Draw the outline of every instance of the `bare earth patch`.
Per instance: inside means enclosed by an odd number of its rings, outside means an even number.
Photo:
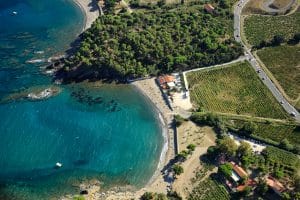
[[[180,151],[186,149],[187,145],[192,144],[197,145],[196,149],[190,157],[186,161],[181,164],[184,170],[184,173],[177,177],[173,185],[173,189],[183,197],[183,199],[186,199],[193,188],[193,185],[191,179],[195,177],[195,173],[200,170],[202,166],[200,162],[200,156],[206,153],[209,146],[215,145],[216,134],[211,127],[206,126],[200,127],[196,125],[191,121],[187,121],[182,124],[177,130],[178,134],[178,139],[179,147]]]

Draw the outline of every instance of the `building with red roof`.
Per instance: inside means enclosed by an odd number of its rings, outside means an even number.
[[[275,192],[280,195],[285,189],[285,188],[282,183],[279,182],[279,181],[274,178],[270,176],[269,175],[266,179],[266,182],[269,187]]]
[[[214,12],[215,8],[210,4],[206,4],[205,3],[204,8],[207,12],[212,14]]]
[[[235,172],[239,177],[240,178],[244,178],[248,177],[248,175],[246,171],[241,167],[235,163],[234,162],[230,162],[233,168],[233,172]]]

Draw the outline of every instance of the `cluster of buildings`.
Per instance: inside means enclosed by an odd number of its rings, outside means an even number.
[[[171,73],[173,74],[166,75],[162,75],[157,78],[157,83],[160,87],[163,93],[163,94],[167,100],[170,107],[176,107],[178,106],[183,108],[184,109],[188,109],[191,107],[189,97],[189,92],[186,90],[180,75],[179,73]]]
[[[233,162],[228,163],[232,166],[232,170],[230,178],[225,178],[225,184],[230,191],[233,192],[240,192],[244,191],[247,187],[255,188],[256,187],[258,183],[254,179],[250,178],[248,173],[240,166],[234,162]],[[276,194],[281,195],[286,189],[285,187],[280,181],[269,175],[270,176],[265,176],[264,179],[268,187],[273,190]]]

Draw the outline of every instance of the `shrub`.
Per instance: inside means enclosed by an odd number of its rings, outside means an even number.
[[[283,36],[279,35],[275,35],[273,38],[272,43],[273,46],[277,46],[284,42],[285,40]]]
[[[293,145],[291,145],[287,139],[283,139],[280,143],[279,145],[280,147],[289,151],[293,150],[294,149]]]
[[[283,178],[284,174],[284,172],[282,170],[276,169],[273,175],[274,175],[275,178],[280,178],[278,179]]]
[[[268,190],[268,186],[266,182],[264,180],[260,180],[257,186],[257,190],[259,194],[264,195],[265,195],[265,194]]]
[[[175,175],[179,175],[183,173],[184,171],[183,167],[178,164],[176,164],[173,166],[173,170],[175,174]]]
[[[189,152],[185,150],[181,151],[178,155],[177,153],[176,159],[178,159],[180,161],[185,161],[187,158],[189,154]]]
[[[179,115],[175,115],[174,117],[176,124],[177,128],[178,127],[186,120],[184,118]]]
[[[194,151],[196,147],[197,146],[193,144],[189,144],[187,147],[188,150],[190,151]]]
[[[77,196],[73,197],[73,200],[84,200],[86,199],[82,196]]]
[[[225,177],[229,178],[231,176],[233,167],[230,163],[226,163],[221,165],[220,165],[219,169],[218,167],[219,172],[223,174]]]
[[[244,125],[241,130],[245,135],[250,135],[256,131],[258,127],[257,126],[255,123],[251,122],[247,122],[245,123],[244,124]]]
[[[227,155],[229,156],[233,156],[235,155],[238,148],[238,147],[234,140],[227,136],[222,139],[220,139],[218,145],[219,149]]]

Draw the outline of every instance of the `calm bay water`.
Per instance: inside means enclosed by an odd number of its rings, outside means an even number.
[[[140,94],[130,86],[118,85],[106,85],[94,87],[90,84],[76,84],[62,87],[62,91],[59,95],[44,101],[34,102],[23,100],[0,104],[0,199],[45,199],[56,198],[64,194],[79,192],[77,188],[73,186],[83,181],[96,178],[104,182],[105,186],[119,184],[129,184],[139,187],[143,186],[149,180],[157,166],[163,143],[160,124],[157,116],[149,102]],[[40,74],[40,67],[44,67],[45,63],[33,64],[25,63],[29,60],[44,59],[64,51],[75,38],[82,28],[83,17],[81,12],[71,1],[63,0],[14,0],[8,1],[0,0],[0,98],[34,86],[47,85],[51,84],[50,78]],[[64,166],[60,169],[54,169],[55,162],[61,162]]]

